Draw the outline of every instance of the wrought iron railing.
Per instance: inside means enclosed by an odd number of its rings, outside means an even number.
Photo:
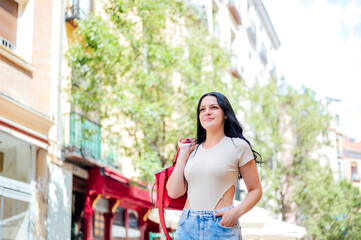
[[[72,21],[75,19],[80,19],[80,20],[84,19],[90,14],[92,7],[92,0],[69,0],[66,6],[65,12],[65,16],[67,21]]]
[[[89,120],[83,116],[73,112],[74,113],[70,113],[70,124],[69,146],[78,148],[85,157],[90,157],[96,160],[101,159],[101,127],[100,125]]]

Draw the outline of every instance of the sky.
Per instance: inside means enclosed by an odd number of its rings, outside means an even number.
[[[340,119],[342,131],[349,137],[361,140],[361,23],[361,0],[262,0],[267,11],[281,43],[281,47],[276,51],[275,60],[278,76],[284,76],[287,83],[296,88],[307,87],[316,91],[318,100],[327,97],[341,100],[340,105]]]

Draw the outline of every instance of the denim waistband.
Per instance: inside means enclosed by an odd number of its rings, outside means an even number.
[[[190,216],[196,217],[197,216],[201,216],[204,218],[214,218],[215,221],[216,217],[216,213],[228,210],[234,208],[234,206],[232,205],[227,207],[226,207],[216,210],[194,210],[186,208],[183,209],[183,214],[185,214],[187,218]]]

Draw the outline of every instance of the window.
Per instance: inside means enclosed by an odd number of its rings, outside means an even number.
[[[16,39],[17,35],[17,31],[18,9],[18,3],[13,0],[1,0],[0,3],[0,40],[2,45],[10,49],[15,49]]]
[[[336,146],[337,156],[341,155],[340,154],[340,142],[339,138],[336,138]]]
[[[136,211],[128,209],[129,228],[128,229],[128,239],[131,240],[140,240],[141,234],[139,227],[139,213]]]
[[[128,240],[140,240],[141,238],[141,232],[139,228],[139,214],[136,210],[126,209],[122,207],[118,207],[115,212],[115,215],[112,227],[112,231],[111,236],[112,234],[112,240],[122,240],[126,239],[126,234]],[[126,229],[126,215],[128,215],[128,226]]]
[[[96,210],[94,211],[93,220],[93,235],[94,239],[104,239],[105,233],[105,225],[104,212],[103,212]]]
[[[360,176],[359,178],[357,163],[352,163],[351,168],[351,180],[354,181],[360,181]]]
[[[260,51],[260,55],[262,62],[266,65],[268,64],[267,51],[267,50],[264,44],[262,44],[261,47]]]
[[[122,240],[126,239],[126,232],[125,223],[126,209],[121,207],[118,207],[115,212],[114,214],[115,216],[113,221],[112,230],[112,234],[111,232],[112,238],[110,239],[115,240]]]
[[[32,197],[33,188],[30,183],[33,178],[33,169],[34,157],[33,146],[14,137],[0,131],[0,239],[22,239],[27,240],[31,234],[31,230],[29,229],[30,221],[30,204]]]
[[[338,178],[339,180],[343,179],[342,170],[342,164],[340,160],[339,162],[338,160],[337,165]]]
[[[38,16],[34,16],[34,0],[0,0],[0,45],[2,46],[0,49],[0,54],[22,67],[27,70],[32,72],[34,68],[30,65],[33,59],[32,53],[33,49],[34,20]],[[9,54],[4,48],[8,48],[14,54]]]
[[[3,177],[19,181],[25,183],[30,183],[31,173],[32,153],[32,149],[31,145],[7,134],[0,132],[0,176]]]
[[[220,38],[220,34],[219,17],[218,8],[213,2],[212,8],[213,26],[213,36],[218,39]]]
[[[338,114],[336,114],[335,117],[335,124],[338,126],[340,126],[340,118]]]
[[[242,24],[240,10],[241,7],[240,2],[239,0],[229,0],[228,5],[229,10],[236,24],[238,25]]]
[[[1,219],[0,230],[0,239],[28,239],[29,225],[29,203],[24,201],[8,197],[1,196],[2,193],[0,193],[0,215]],[[1,187],[0,188],[0,192],[2,192]]]

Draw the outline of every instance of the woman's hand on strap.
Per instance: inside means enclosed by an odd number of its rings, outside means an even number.
[[[236,224],[238,220],[238,215],[235,209],[236,208],[233,208],[231,209],[216,213],[217,218],[219,216],[221,216],[222,217],[220,223],[218,223],[222,226],[227,227],[234,227]]]
[[[182,138],[181,137],[178,141],[178,146],[181,152],[184,152],[190,154],[195,148],[196,144],[196,140],[192,138],[188,137],[184,139]]]

